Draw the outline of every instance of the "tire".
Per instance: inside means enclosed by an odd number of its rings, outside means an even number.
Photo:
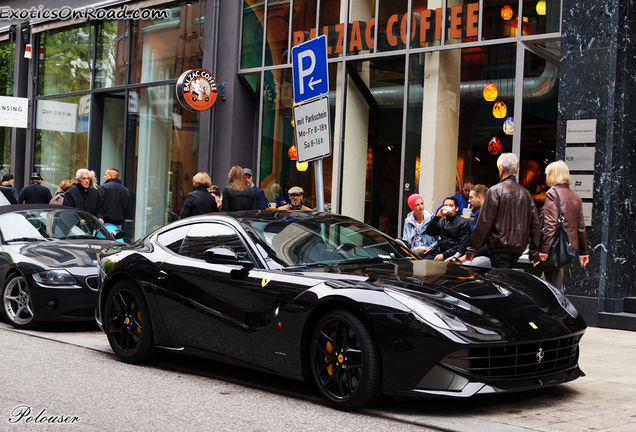
[[[37,323],[33,313],[32,303],[28,286],[26,280],[22,275],[14,274],[5,284],[2,290],[2,312],[5,318],[14,328],[21,329],[33,329],[37,327]]]
[[[380,393],[381,388],[380,363],[379,353],[368,326],[352,313],[344,310],[335,310],[323,316],[318,322],[312,334],[310,354],[310,364],[314,380],[321,394],[335,407],[345,409],[356,408],[373,402]]]
[[[148,306],[140,289],[134,284],[130,282],[118,282],[107,295],[103,322],[105,332],[111,347],[119,359],[127,363],[139,363],[145,361],[151,356],[153,347],[153,335]]]

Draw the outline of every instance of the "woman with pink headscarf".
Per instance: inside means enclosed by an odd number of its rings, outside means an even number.
[[[437,246],[437,238],[430,236],[425,233],[428,224],[434,215],[429,211],[424,209],[424,204],[422,196],[418,194],[411,194],[408,199],[407,202],[412,211],[407,216],[405,220],[402,239],[407,241],[411,244],[412,250],[422,257],[435,250]]]

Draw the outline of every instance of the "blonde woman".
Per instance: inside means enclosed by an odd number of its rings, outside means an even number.
[[[192,179],[194,190],[186,196],[185,202],[180,214],[181,218],[214,212],[218,212],[218,209],[215,198],[207,191],[211,184],[211,180],[208,174],[204,172],[199,172]]]
[[[226,186],[223,191],[222,203],[223,207],[222,210],[227,212],[231,211],[250,210],[258,210],[258,203],[255,192],[250,186],[246,185],[243,170],[240,166],[233,166],[228,175],[229,186]]]
[[[72,187],[76,185],[76,180],[62,180],[59,185],[59,187],[52,199],[50,200],[49,204],[63,205],[64,197],[66,191]]]
[[[539,261],[546,261],[550,247],[555,237],[559,223],[559,205],[564,218],[564,225],[567,232],[572,249],[579,252],[579,260],[581,267],[585,268],[589,261],[589,253],[581,199],[570,187],[571,179],[569,169],[563,161],[559,160],[550,164],[546,168],[546,183],[550,188],[546,194],[543,210],[543,236],[539,250]],[[564,273],[568,266],[552,271],[544,272],[543,278],[563,292],[563,279]]]

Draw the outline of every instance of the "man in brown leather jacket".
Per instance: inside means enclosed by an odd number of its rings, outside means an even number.
[[[538,262],[538,250],[540,238],[540,227],[539,218],[533,198],[525,188],[518,184],[515,177],[519,167],[519,161],[517,155],[510,153],[506,153],[499,158],[498,165],[500,182],[488,190],[472,235],[471,241],[465,255],[459,261],[472,260],[477,250],[485,243],[490,256],[493,268],[512,268],[524,251],[529,242],[529,253],[531,261]]]

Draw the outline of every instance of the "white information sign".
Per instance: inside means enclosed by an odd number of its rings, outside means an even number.
[[[28,120],[28,98],[21,98],[0,96],[0,126],[5,127],[27,128]]]
[[[295,127],[297,152],[297,158],[299,163],[307,162],[326,157],[331,154],[331,136],[329,103],[327,95],[322,97],[309,101],[301,105],[294,106],[293,111]]]
[[[585,225],[586,226],[591,226],[592,216],[592,212],[593,204],[584,202],[583,204],[582,202],[582,209],[584,217]]]
[[[37,106],[36,125],[36,129],[75,133],[77,126],[77,116],[78,104],[66,103],[48,100],[39,100]]]
[[[565,154],[565,161],[571,171],[594,171],[595,147],[566,147]]]
[[[570,186],[572,190],[578,194],[582,199],[589,198],[593,198],[593,193],[594,175],[571,175],[571,182]]]
[[[596,143],[596,127],[597,119],[590,119],[588,120],[568,120],[566,124],[566,144],[573,143],[588,143],[592,144]]]

